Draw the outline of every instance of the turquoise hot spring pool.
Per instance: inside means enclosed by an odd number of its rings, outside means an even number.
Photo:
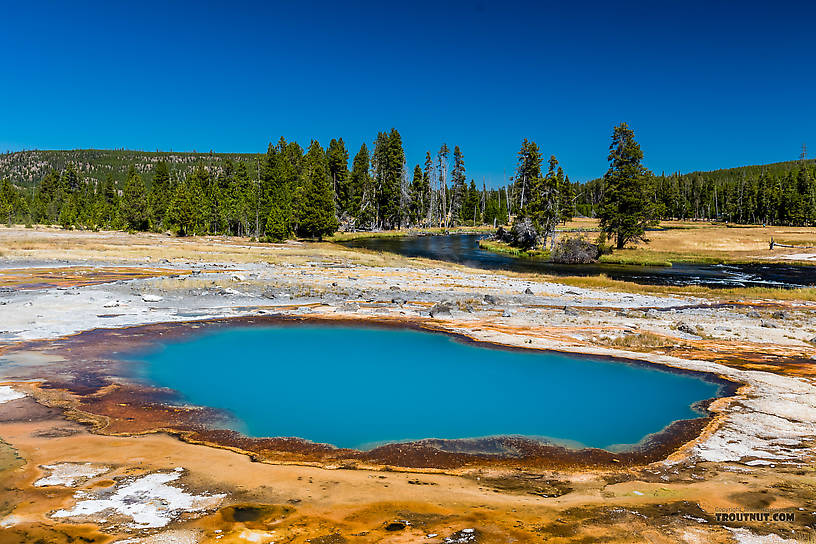
[[[367,449],[385,443],[429,438],[458,439],[513,435],[537,439],[572,447],[596,447],[615,451],[627,449],[678,420],[702,417],[693,406],[696,402],[716,396],[720,386],[700,377],[639,364],[531,350],[503,349],[462,341],[448,335],[410,329],[301,324],[217,328],[164,343],[130,356],[139,379],[177,391],[185,402],[216,408],[230,415],[233,428],[253,437],[281,436],[296,437],[340,447]]]

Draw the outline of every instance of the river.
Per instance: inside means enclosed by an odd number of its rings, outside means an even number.
[[[394,253],[410,257],[420,257],[451,262],[484,269],[499,269],[555,275],[584,276],[604,274],[612,279],[652,285],[696,285],[718,288],[747,287],[757,286],[790,288],[816,285],[816,267],[802,266],[775,263],[719,265],[677,263],[672,266],[625,265],[608,264],[564,265],[538,260],[513,257],[484,250],[479,247],[478,242],[484,235],[478,234],[389,237],[371,237],[342,242],[346,246]]]

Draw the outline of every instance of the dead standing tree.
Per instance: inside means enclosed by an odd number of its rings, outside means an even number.
[[[437,160],[438,158],[439,188],[439,198],[441,202],[441,208],[440,227],[444,221],[444,226],[446,229],[448,225],[447,208],[447,173],[448,165],[449,149],[447,145],[443,144],[438,153]]]

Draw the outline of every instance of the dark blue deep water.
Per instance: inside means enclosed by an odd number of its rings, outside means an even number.
[[[140,378],[176,390],[190,403],[222,409],[235,417],[235,428],[251,436],[292,436],[342,447],[369,448],[380,443],[428,438],[456,439],[504,435],[523,435],[568,445],[618,449],[638,442],[677,420],[700,417],[691,404],[716,395],[719,386],[701,379],[644,366],[542,352],[498,349],[462,342],[446,335],[405,329],[320,325],[284,324],[279,326],[224,328],[164,344],[151,351],[138,354]]]

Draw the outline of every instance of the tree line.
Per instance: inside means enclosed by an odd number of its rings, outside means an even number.
[[[816,224],[816,161],[803,159],[770,165],[704,172],[665,174],[650,177],[646,197],[654,208],[655,217],[662,220],[696,220],[719,221],[742,224],[755,224],[797,226],[811,226]],[[599,214],[606,183],[602,177],[583,184],[580,197],[576,203],[577,214],[595,218]]]
[[[66,228],[100,229],[105,228],[138,231],[171,231],[180,235],[217,234],[254,237],[267,240],[281,240],[296,236],[321,239],[341,228],[348,230],[396,229],[408,227],[451,227],[464,225],[505,224],[510,217],[512,194],[504,187],[498,189],[478,188],[474,179],[467,183],[464,155],[458,145],[452,151],[444,143],[436,154],[427,151],[424,165],[416,165],[409,174],[400,133],[395,129],[378,134],[371,150],[364,142],[352,159],[342,138],[332,139],[326,149],[313,140],[307,149],[281,138],[253,161],[222,158],[217,169],[201,163],[185,175],[175,175],[166,161],[159,160],[150,173],[139,173],[131,164],[124,183],[117,183],[110,172],[102,181],[84,177],[71,161],[63,169],[50,171],[32,188],[14,185],[7,179],[0,181],[0,221],[11,223],[59,224]]]
[[[219,157],[218,166],[201,161],[194,167],[176,171],[163,159],[148,169],[131,165],[122,183],[109,172],[101,179],[86,176],[71,160],[45,174],[34,186],[12,184],[9,179],[0,179],[0,221],[7,223],[56,224],[71,228],[172,232],[182,235],[217,234],[253,237],[264,240],[281,240],[296,236],[319,239],[338,230],[365,230],[507,224],[511,218],[530,221],[545,243],[552,240],[558,224],[577,216],[598,217],[617,245],[636,239],[638,230],[660,219],[697,219],[759,224],[816,225],[816,163],[804,160],[760,167],[656,176],[642,166],[643,153],[626,123],[615,127],[609,152],[610,169],[604,177],[584,183],[572,183],[554,155],[548,159],[535,142],[524,138],[518,151],[515,173],[508,184],[492,189],[468,179],[464,154],[459,146],[442,145],[437,152],[426,151],[424,162],[408,169],[401,136],[395,128],[378,134],[371,147],[364,143],[352,158],[342,138],[332,139],[325,149],[315,140],[306,148],[282,138],[263,154]]]

